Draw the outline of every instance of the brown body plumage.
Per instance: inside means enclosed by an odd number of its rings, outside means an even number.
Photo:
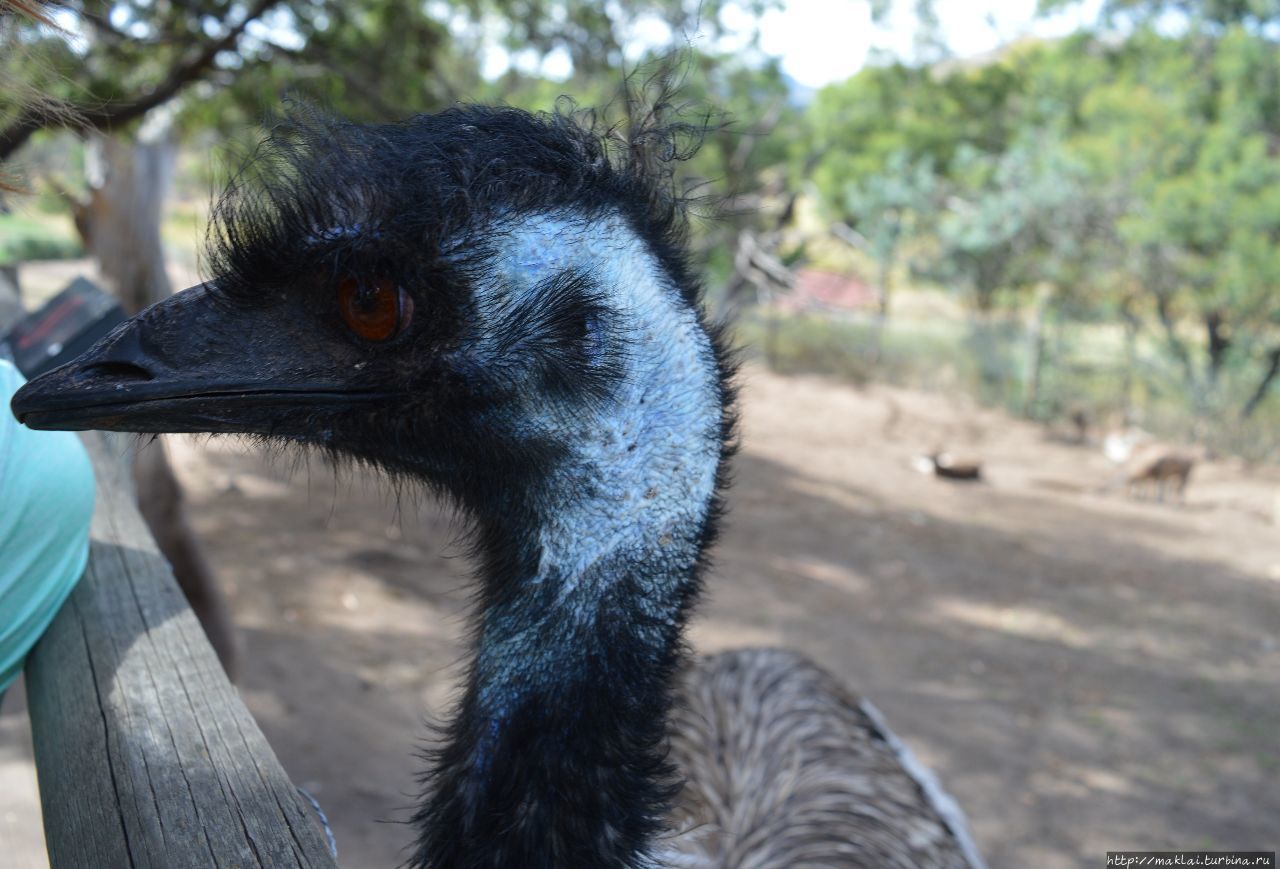
[[[704,658],[685,674],[679,701],[671,721],[671,756],[687,780],[672,820],[679,834],[669,841],[670,865],[724,869],[773,869],[777,867],[876,867],[908,869],[958,869],[982,865],[955,806],[887,728],[874,708],[856,698],[832,676],[804,656],[783,649],[743,649]]]

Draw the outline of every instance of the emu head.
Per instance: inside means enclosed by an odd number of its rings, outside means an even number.
[[[604,449],[612,462],[678,417],[710,416],[713,426],[690,436],[719,451],[722,357],[700,321],[695,289],[682,260],[680,209],[669,189],[634,162],[617,157],[602,138],[563,116],[469,107],[391,125],[367,126],[298,117],[273,132],[216,205],[207,257],[211,280],[142,311],[77,360],[26,385],[11,403],[17,417],[30,427],[161,432],[234,432],[305,444],[443,486],[467,501],[499,499],[520,480]]]

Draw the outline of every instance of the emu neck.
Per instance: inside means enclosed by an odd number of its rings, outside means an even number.
[[[564,457],[531,492],[521,492],[504,510],[482,517],[482,584],[475,654],[461,705],[431,774],[432,798],[417,818],[424,830],[416,865],[427,867],[639,867],[652,865],[649,848],[662,823],[677,779],[664,759],[665,725],[686,616],[698,593],[698,563],[709,531],[722,446],[719,372],[711,344],[693,311],[679,306],[644,251],[622,249],[612,272],[607,261],[600,279],[627,290],[620,304],[632,325],[627,377],[599,419],[546,419],[539,424],[560,436]],[[551,268],[563,267],[546,238],[531,245]],[[556,240],[567,236],[564,227],[554,228]]]
[[[459,714],[450,727],[449,742],[439,757],[428,838],[428,866],[645,867],[651,840],[660,830],[675,779],[662,750],[672,674],[678,660],[685,612],[695,593],[696,542],[674,539],[659,552],[626,547],[573,576],[565,566],[548,564],[537,576],[514,587],[486,589],[494,598],[482,617],[477,654]]]

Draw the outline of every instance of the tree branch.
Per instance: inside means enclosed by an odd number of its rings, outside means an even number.
[[[94,106],[60,104],[57,111],[50,111],[48,104],[38,103],[26,106],[18,117],[0,132],[0,161],[10,156],[40,129],[69,126],[87,130],[108,130],[138,118],[174,97],[182,88],[203,76],[213,64],[218,54],[234,47],[249,24],[281,0],[258,0],[240,22],[229,28],[223,36],[207,44],[193,57],[172,67],[159,84],[149,92],[129,100]]]
[[[1211,385],[1216,384],[1227,354],[1234,342],[1226,332],[1225,319],[1221,311],[1217,310],[1202,313],[1202,321],[1206,331],[1208,362],[1208,379]]]
[[[1184,373],[1186,384],[1191,390],[1196,390],[1198,383],[1194,366],[1187,348],[1177,334],[1177,325],[1170,306],[1170,300],[1168,294],[1161,290],[1154,290],[1157,313],[1165,336],[1167,346],[1181,365]]]
[[[1240,415],[1241,420],[1249,419],[1269,393],[1272,384],[1280,373],[1280,344],[1269,350],[1266,355],[1267,365],[1264,375],[1248,400],[1242,408]]]
[[[309,43],[306,51],[289,48],[269,40],[268,44],[274,49],[300,60],[310,55],[316,61],[315,68],[325,75],[338,75],[350,90],[354,91],[369,103],[382,120],[391,121],[402,117],[406,112],[403,108],[394,106],[383,98],[375,84],[354,70],[351,65],[336,61],[328,51],[316,41]]]
[[[89,24],[101,36],[114,43],[132,41],[130,37],[113,26],[106,15],[90,11],[86,8],[81,8],[78,12],[79,18]]]

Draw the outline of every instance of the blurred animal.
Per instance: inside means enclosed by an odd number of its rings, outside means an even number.
[[[1078,444],[1083,444],[1087,443],[1090,429],[1090,418],[1088,412],[1081,408],[1076,408],[1069,414],[1068,418],[1072,427],[1071,442]]]
[[[720,332],[704,323],[698,286],[686,261],[683,213],[669,174],[669,157],[680,152],[673,130],[654,125],[621,144],[563,114],[536,116],[513,109],[459,107],[399,124],[364,126],[302,115],[276,129],[217,206],[209,256],[214,279],[143,311],[76,362],[27,385],[13,400],[14,411],[31,427],[242,433],[267,441],[300,444],[431,487],[455,501],[472,525],[479,579],[472,656],[462,697],[427,776],[412,867],[606,867],[697,866],[961,867],[982,865],[958,811],[877,717],[817,666],[793,653],[750,649],[688,664],[683,629],[696,602],[722,507],[735,420],[731,367]]]
[[[915,457],[912,464],[920,473],[931,474],[941,478],[959,481],[978,481],[982,479],[981,462],[976,459],[959,459],[948,451],[936,450],[929,454]]]
[[[1205,456],[1202,448],[1177,448],[1161,443],[1151,434],[1135,427],[1106,434],[1103,443],[1103,451],[1108,460],[1124,469],[1124,475],[1110,487],[1114,489],[1123,486],[1131,497],[1147,497],[1154,494],[1158,501],[1164,502],[1166,492],[1171,485],[1179,501],[1185,501],[1185,491],[1191,473],[1197,461]]]
[[[1195,459],[1190,456],[1173,453],[1168,453],[1160,455],[1127,478],[1128,492],[1135,497],[1145,497],[1147,493],[1154,492],[1160,502],[1164,502],[1167,487],[1172,486],[1174,493],[1180,502],[1185,502],[1185,491],[1190,474],[1195,464]]]

